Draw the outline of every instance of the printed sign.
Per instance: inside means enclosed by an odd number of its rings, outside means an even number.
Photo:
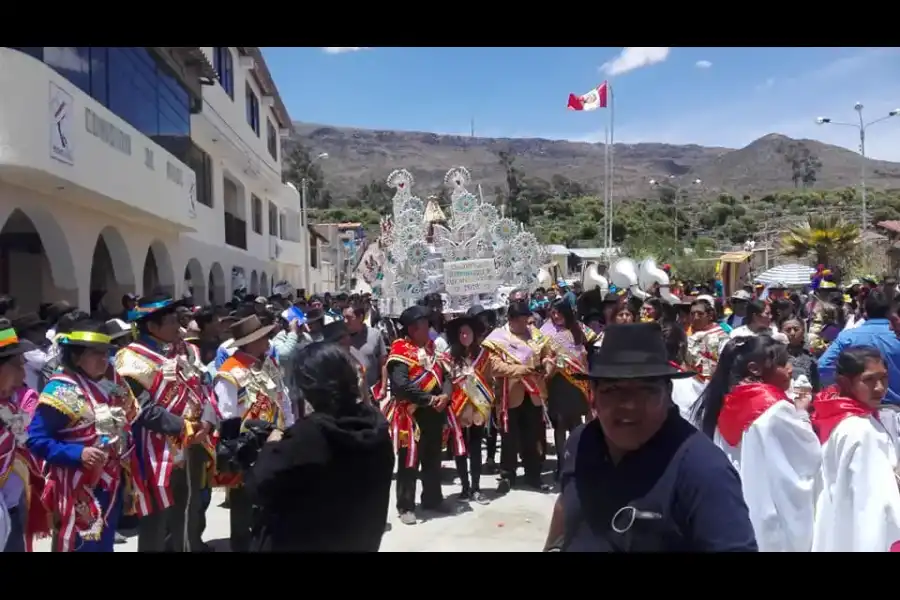
[[[493,259],[473,259],[448,262],[444,263],[444,283],[446,292],[451,295],[458,296],[467,296],[494,292],[498,284],[496,277],[497,273]]]
[[[73,142],[74,138],[72,128],[73,100],[71,95],[54,83],[50,81],[49,96],[50,153],[51,157],[67,164],[74,164]]]

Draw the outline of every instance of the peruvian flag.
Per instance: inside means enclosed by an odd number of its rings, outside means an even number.
[[[608,87],[608,82],[605,81],[597,87],[583,95],[577,96],[571,93],[569,96],[567,108],[571,110],[580,111],[588,111],[607,107]]]

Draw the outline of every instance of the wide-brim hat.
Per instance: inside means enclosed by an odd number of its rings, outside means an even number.
[[[266,337],[275,329],[275,325],[264,325],[257,315],[252,315],[236,322],[230,326],[230,332],[233,339],[232,347],[239,348],[253,342]]]
[[[336,320],[324,326],[322,330],[323,340],[327,342],[336,342],[345,336],[349,336],[349,331],[346,325],[343,321]]]
[[[96,332],[89,329],[79,330],[58,334],[56,337],[58,345],[93,349],[107,351],[116,347],[110,335],[104,331],[105,322],[98,327]]]
[[[19,334],[23,334],[28,331],[41,327],[44,327],[48,325],[47,321],[40,318],[38,314],[33,312],[23,314],[12,320],[12,326]]]
[[[65,301],[58,301],[48,306],[46,310],[47,319],[51,322],[56,322],[64,315],[75,311],[78,308]]]
[[[305,322],[308,323],[323,320],[325,316],[324,310],[320,308],[309,308],[305,313]]]
[[[106,329],[108,334],[113,341],[120,339],[125,336],[133,335],[133,329],[129,324],[122,320],[117,318],[106,320]]]
[[[161,315],[170,312],[174,312],[179,308],[189,305],[186,299],[176,300],[170,297],[161,299],[152,299],[144,298],[140,299],[134,308],[128,312],[127,317],[128,321],[133,322],[138,322],[147,318],[153,315]]]
[[[669,362],[661,328],[657,322],[648,323],[616,324],[607,326],[604,330],[604,341],[596,353],[592,355],[588,372],[578,377],[584,379],[601,379],[624,380],[647,379],[678,379],[692,377],[695,373],[678,369]]]
[[[448,342],[458,341],[460,331],[463,326],[469,326],[478,338],[484,331],[484,324],[477,316],[461,315],[450,321],[445,324],[446,335]]]
[[[405,329],[420,320],[428,320],[431,315],[431,309],[425,306],[415,305],[404,310],[401,314],[399,318],[400,325]]]
[[[31,349],[23,343],[25,340],[20,341],[16,332],[7,318],[0,320],[0,358],[4,358],[21,354]]]

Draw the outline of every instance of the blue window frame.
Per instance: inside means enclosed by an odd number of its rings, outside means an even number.
[[[232,100],[234,99],[234,76],[233,55],[230,47],[213,47],[213,54],[214,68],[217,73],[220,84]]]

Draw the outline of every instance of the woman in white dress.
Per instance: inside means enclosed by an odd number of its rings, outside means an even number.
[[[889,409],[879,410],[888,385],[887,371],[879,351],[871,347],[853,347],[840,352],[836,365],[836,385],[825,390],[816,397],[813,424],[822,443],[821,491],[818,497],[812,551],[817,552],[900,552],[900,490],[895,479],[898,466],[896,412]]]
[[[755,336],[730,341],[723,350],[717,369],[698,402],[695,420],[699,427],[724,451],[740,474],[744,492],[760,551],[785,551],[808,552],[812,546],[815,501],[814,488],[821,462],[821,449],[805,406],[795,406],[785,393],[791,382],[791,366],[786,346],[768,336]]]

